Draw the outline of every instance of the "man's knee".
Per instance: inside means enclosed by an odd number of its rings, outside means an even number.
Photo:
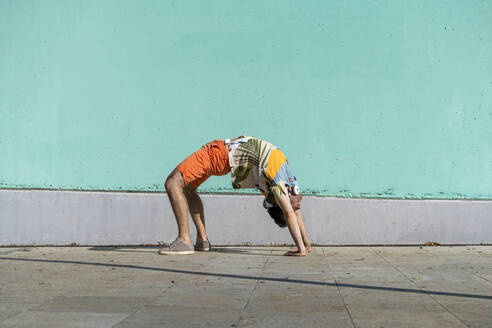
[[[175,169],[168,177],[165,182],[165,188],[168,193],[171,192],[178,190],[183,190],[184,185],[184,181],[181,174],[178,170]]]

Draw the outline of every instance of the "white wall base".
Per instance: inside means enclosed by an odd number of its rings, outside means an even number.
[[[89,192],[30,190],[0,190],[0,245],[69,245],[73,243],[80,245],[131,245],[167,243],[173,241],[177,234],[176,224],[166,193]],[[393,200],[304,197],[302,205],[305,224],[312,243],[327,245],[420,244],[428,241],[434,241],[444,244],[492,244],[492,201],[426,200]],[[262,207],[262,196],[238,195],[217,195],[203,194],[208,237],[212,244],[293,244],[287,229],[280,229],[276,226]],[[190,218],[190,227],[194,239],[194,227]]]

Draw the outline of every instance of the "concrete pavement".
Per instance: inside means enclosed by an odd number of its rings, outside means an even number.
[[[0,248],[0,327],[279,327],[492,327],[492,246],[409,247],[315,247],[309,257],[297,258],[281,256],[288,249],[276,247],[215,247],[212,252],[179,257],[159,256],[155,247],[73,247]]]

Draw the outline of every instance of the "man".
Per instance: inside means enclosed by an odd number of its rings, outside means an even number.
[[[287,226],[297,247],[283,255],[294,256],[304,256],[311,250],[310,243],[307,237],[300,210],[300,202],[302,197],[299,193],[298,183],[284,155],[273,145],[263,140],[251,137],[241,136],[235,139],[215,140],[206,144],[199,150],[188,157],[175,168],[166,180],[165,187],[175,215],[179,231],[178,238],[169,246],[159,250],[159,254],[168,255],[176,255],[193,254],[194,250],[203,251],[210,251],[210,246],[205,229],[205,221],[202,201],[196,191],[199,185],[212,175],[220,176],[231,172],[232,184],[234,189],[245,188],[257,188],[265,195],[264,206],[270,215],[281,228]],[[191,245],[188,222],[188,209],[190,212],[197,231],[197,238],[195,246]]]

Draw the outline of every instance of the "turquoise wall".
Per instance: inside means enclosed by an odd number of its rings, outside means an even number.
[[[21,188],[162,191],[165,177],[183,158],[209,140],[247,134],[265,139],[279,146],[288,158],[304,192],[325,196],[359,197],[457,198],[492,199],[492,1],[230,1],[125,1],[53,0],[35,1],[0,0],[0,188]],[[211,178],[201,187],[201,191],[231,191],[229,177]]]

